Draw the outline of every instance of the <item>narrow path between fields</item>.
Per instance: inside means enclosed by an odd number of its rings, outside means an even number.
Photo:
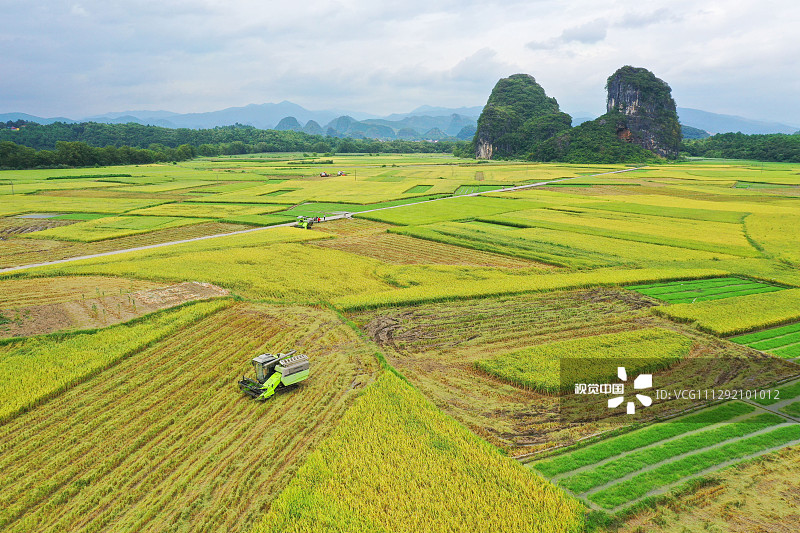
[[[45,266],[65,263],[88,259],[115,255],[123,253],[146,250],[179,244],[248,233],[282,227],[295,227],[295,222],[286,223],[219,234],[210,235],[137,247],[75,257],[51,261],[11,267],[0,269],[0,274],[10,272]],[[451,199],[455,198],[472,197],[492,193],[509,192],[581,178],[592,177],[628,172],[642,169],[647,167],[645,166],[595,174],[570,177],[493,190],[446,197],[379,208],[355,213],[345,212],[325,217],[327,221],[346,218],[350,218],[355,214],[372,212]]]
[[[757,415],[757,412],[751,412],[735,417],[731,419],[705,426],[698,425],[698,428],[661,440],[645,446],[641,446],[629,451],[617,454],[597,462],[551,477],[551,481],[557,482],[560,480],[588,470],[592,470],[605,464],[622,458],[634,452],[638,452],[645,449],[658,447],[669,442],[709,430],[717,429],[725,424],[744,421]],[[620,478],[609,481],[602,486],[598,486],[597,489],[616,483],[626,478]],[[665,424],[675,422],[680,423],[680,418],[675,418],[660,423]],[[668,458],[661,462],[671,461],[674,458]],[[595,487],[593,487],[587,492],[595,492]],[[682,453],[681,455],[687,455],[693,451]],[[776,413],[782,416],[786,416],[781,413]],[[631,474],[625,477],[632,477]]]
[[[715,465],[689,476],[672,483],[651,491],[639,498],[627,502],[610,510],[601,507],[589,501],[591,508],[599,510],[614,513],[624,509],[646,498],[662,495],[682,485],[691,479],[695,479],[756,458],[782,449],[788,447],[800,444],[800,439],[783,444],[760,450],[752,454],[726,461]],[[751,434],[751,436],[768,432],[768,430],[763,430],[756,433]],[[719,446],[716,445],[703,449],[702,452]],[[639,472],[644,472],[650,470],[649,466]],[[769,429],[773,430],[783,426],[775,426]],[[583,500],[585,504],[588,501]]]
[[[656,463],[650,464],[638,470],[589,489],[581,493],[576,493],[560,485],[561,489],[578,498],[591,509],[606,512],[615,513],[649,497],[662,495],[692,479],[697,478],[787,447],[800,444],[800,439],[788,443],[760,450],[752,454],[713,465],[701,471],[669,484],[650,491],[642,496],[622,504],[612,509],[607,509],[589,500],[587,496],[618,484],[641,474],[655,469],[686,457],[713,449],[747,438],[770,432],[780,427],[789,425],[800,421],[796,418],[787,414],[753,402],[746,402],[760,409],[782,417],[786,422],[768,427],[742,436],[728,439],[700,449],[691,450]],[[760,411],[755,411],[730,420],[699,428],[653,444],[614,456],[584,467],[549,478],[553,483],[580,472],[593,469],[601,465],[624,457],[631,453],[647,448],[657,447],[664,443],[721,426],[733,422],[740,422],[757,415]]]

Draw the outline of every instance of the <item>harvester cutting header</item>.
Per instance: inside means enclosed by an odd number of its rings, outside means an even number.
[[[256,380],[244,376],[238,383],[241,390],[250,396],[260,401],[264,401],[273,395],[279,386],[288,386],[296,384],[306,379],[309,375],[310,363],[308,357],[303,354],[294,355],[297,350],[291,350],[285,354],[281,353],[275,354],[266,353],[255,357],[252,361],[256,374]]]

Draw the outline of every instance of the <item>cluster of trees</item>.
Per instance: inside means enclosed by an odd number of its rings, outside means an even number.
[[[22,168],[132,164],[185,160],[197,156],[234,155],[269,152],[370,153],[390,152],[395,153],[450,153],[460,144],[468,144],[460,141],[420,142],[396,140],[384,142],[372,139],[333,138],[292,131],[263,130],[250,126],[239,125],[199,130],[185,129],[173,129],[135,124],[57,123],[46,125],[27,123],[18,131],[0,130],[0,168]]]
[[[761,135],[750,135],[739,133],[724,133],[715,135],[705,139],[691,140],[685,140],[682,145],[682,152],[691,156],[732,159],[746,159],[763,161],[800,163],[800,135],[773,134]]]
[[[625,119],[613,111],[593,121],[589,121],[535,145],[527,155],[527,160],[538,161],[554,161],[580,164],[585,163],[599,164],[614,163],[640,163],[653,162],[659,159],[657,155],[635,143],[621,141],[618,137],[616,131],[616,124]]]
[[[97,166],[135,164],[145,164],[159,162],[181,161],[193,158],[196,153],[194,148],[186,144],[173,148],[160,145],[154,145],[146,149],[126,146],[118,147],[112,146],[94,147],[82,142],[57,141],[54,150],[39,150],[4,140],[0,144],[0,169],[48,168]]]
[[[82,123],[65,123],[58,122],[47,125],[28,123],[18,131],[0,131],[0,141],[10,141],[33,148],[53,150],[57,141],[71,141],[82,142],[95,147],[108,146],[146,148],[155,144],[174,148],[186,144],[197,147],[203,144],[219,145],[238,141],[247,144],[262,142],[272,145],[293,146],[299,142],[303,135],[296,132],[280,132],[269,130],[259,130],[253,127],[239,125],[197,130],[182,128],[175,129],[131,123],[124,124]]]

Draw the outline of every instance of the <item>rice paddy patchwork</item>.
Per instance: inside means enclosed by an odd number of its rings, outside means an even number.
[[[649,496],[657,496],[704,473],[722,468],[744,458],[755,457],[781,447],[800,442],[800,426],[779,415],[742,402],[729,402],[724,404],[673,420],[658,423],[533,463],[531,467],[579,497],[590,507],[616,512]]]
[[[777,291],[784,288],[765,282],[745,279],[734,277],[722,277],[701,280],[685,281],[629,286],[627,288],[648,296],[670,303],[691,303],[754,294]]]
[[[800,357],[800,322],[784,326],[768,329],[753,333],[731,337],[730,340],[750,347],[758,350],[768,352],[783,358],[796,358]]]

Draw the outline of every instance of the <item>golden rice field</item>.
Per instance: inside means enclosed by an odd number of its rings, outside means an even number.
[[[377,259],[385,263],[396,264],[428,264],[461,265],[480,267],[513,268],[527,268],[538,267],[548,269],[549,265],[535,263],[497,253],[488,253],[466,247],[413,238],[385,231],[389,226],[368,221],[333,221],[330,226],[326,224],[323,231],[327,232],[336,231],[339,238],[316,241],[316,245],[344,251]],[[346,227],[360,223],[366,229],[353,235],[341,234],[337,232],[339,227],[346,231]]]
[[[521,386],[546,393],[555,393],[573,388],[576,380],[603,382],[613,379],[617,371],[617,366],[622,364],[632,373],[665,368],[687,356],[693,343],[691,339],[672,331],[659,328],[648,328],[639,330],[584,337],[544,344],[478,361],[474,364],[478,369]],[[565,375],[564,371],[559,365],[560,361],[567,358],[578,358],[595,359],[595,366],[578,376]],[[610,358],[611,363],[603,363]]]
[[[503,457],[493,448],[443,414],[410,386],[390,372],[385,372],[376,383],[367,388],[330,436],[310,457],[253,531],[391,531],[418,532],[460,530],[467,519],[486,531],[575,532],[583,530],[580,504],[544,480]],[[386,453],[389,449],[400,468],[388,468]],[[455,498],[442,498],[443,494],[459,495]]]
[[[79,333],[67,336],[39,336],[5,342],[0,347],[0,420],[7,420],[23,410],[27,410],[112,366],[123,358],[128,357],[218,311],[231,302],[225,301],[211,301],[151,315],[144,319],[106,328],[96,332]]]
[[[800,449],[784,446],[795,430],[776,440],[723,425],[712,429],[732,439],[721,452],[702,451],[704,462],[729,468],[718,472],[720,491],[690,480],[701,464],[675,456],[682,470],[638,473],[641,487],[618,477],[631,500],[657,479],[668,479],[671,492],[621,513],[612,509],[616,496],[602,488],[581,503],[554,480],[518,464],[533,457],[559,462],[586,449],[613,448],[629,428],[604,422],[566,424],[561,418],[556,362],[590,355],[653,356],[671,373],[688,360],[708,360],[705,373],[674,380],[680,385],[747,383],[735,372],[753,362],[772,364],[753,382],[765,387],[800,374],[798,363],[775,356],[765,328],[784,326],[778,338],[794,351],[800,292],[800,179],[796,165],[746,162],[688,161],[635,169],[619,165],[581,165],[465,160],[442,154],[291,154],[200,158],[173,165],[0,171],[0,268],[67,261],[0,273],[0,329],[34,306],[105,297],[187,282],[208,282],[230,290],[230,297],[189,304],[98,329],[0,340],[0,528],[4,531],[458,531],[467,528],[491,531],[594,532],[668,530],[657,516],[668,516],[676,531],[695,530],[702,506],[728,510],[745,524],[737,509],[748,509],[760,529],[779,532],[791,514],[791,501],[775,496],[767,512],[762,498],[737,484],[730,468],[741,468],[756,480],[759,468],[734,466],[756,444],[780,442],[759,460],[797,463]],[[235,384],[255,354],[295,348],[310,355],[310,379],[260,404],[243,395]],[[760,280],[773,292],[739,295],[716,289],[696,299],[692,288],[736,283],[749,286]],[[317,224],[312,230],[267,225],[344,211],[354,217]],[[773,486],[792,486],[793,467],[769,469]],[[687,298],[658,299],[670,281],[682,282]],[[761,408],[784,420],[797,408],[788,401]],[[607,458],[594,478],[637,458]],[[163,244],[148,249],[73,261],[76,257]],[[565,179],[569,181],[505,192],[489,190]],[[731,341],[728,336],[751,332],[746,346]],[[204,238],[261,226],[250,233]]]
[[[284,210],[286,206],[265,204],[257,205],[216,203],[212,204],[196,203],[174,203],[156,206],[133,211],[130,213],[138,215],[147,215],[167,217],[225,218],[234,216],[257,215],[266,214]]]
[[[0,268],[11,267],[107,252],[200,237],[243,230],[252,227],[238,224],[212,222],[214,223],[201,223],[136,234],[130,236],[91,242],[63,241],[39,239],[9,239],[0,245]]]
[[[178,531],[182,530],[249,531],[322,437],[331,431],[363,386],[371,382],[377,362],[355,334],[329,312],[313,308],[236,304],[182,328],[152,330],[163,338],[144,349],[123,358],[112,368],[53,397],[41,407],[19,415],[0,426],[0,527],[4,531]],[[257,404],[241,394],[235,384],[236,377],[248,371],[251,356],[275,347],[296,346],[314,355],[315,375],[294,391],[277,394],[269,404]]]
[[[52,228],[28,234],[27,238],[62,240],[84,242],[92,242],[123,237],[176,227],[198,224],[213,221],[210,219],[155,216],[116,216],[84,221],[71,225]]]
[[[41,304],[55,303],[101,296],[107,294],[123,294],[156,287],[160,285],[156,282],[143,280],[126,279],[117,277],[87,276],[76,277],[22,278],[13,278],[0,281],[0,309],[10,309],[32,303]]]

